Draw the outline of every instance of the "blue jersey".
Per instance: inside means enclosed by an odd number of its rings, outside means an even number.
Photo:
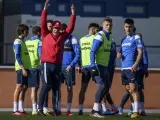
[[[122,39],[121,43],[121,47],[122,61],[122,69],[131,69],[131,68],[134,64],[136,60],[137,56],[137,49],[142,49],[143,47],[142,41],[140,37],[137,35],[133,34],[132,36],[128,36],[123,39]]]
[[[147,71],[148,69],[148,56],[145,45],[144,44],[143,42],[143,55],[141,60],[137,68],[137,70],[142,70]]]
[[[75,37],[71,36],[69,36],[64,43],[64,51],[63,56],[62,67],[65,68],[68,66],[75,67],[75,66],[78,62],[80,59],[80,50],[79,46],[78,41]]]

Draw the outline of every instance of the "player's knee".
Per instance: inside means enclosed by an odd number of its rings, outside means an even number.
[[[130,89],[129,85],[126,85],[126,90],[129,91],[130,91]]]
[[[132,94],[136,92],[136,88],[130,88],[129,92],[131,93],[129,94]]]
[[[23,89],[23,85],[17,85],[16,88],[16,92],[21,92]]]

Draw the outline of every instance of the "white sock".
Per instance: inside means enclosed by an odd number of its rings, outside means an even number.
[[[111,106],[113,110],[117,110],[117,106],[116,108],[115,104],[111,104]]]
[[[134,111],[132,112],[138,112],[138,102],[134,102]]]
[[[143,111],[144,113],[145,109],[144,106],[144,102],[140,102],[141,107],[141,111]]]
[[[18,110],[18,102],[13,102],[13,112],[17,112]]]
[[[132,104],[131,102],[132,107],[132,111],[134,111],[134,107],[135,107],[133,102]]]
[[[34,112],[38,111],[37,110],[37,103],[33,103],[32,106]]]
[[[70,111],[72,104],[73,103],[68,103],[67,111]]]
[[[48,108],[47,107],[43,107],[43,111],[46,112],[48,112]]]
[[[80,104],[79,107],[79,111],[82,110],[83,112],[83,104]]]
[[[24,101],[19,101],[19,105],[18,108],[19,106],[19,111],[22,112],[24,112]]]
[[[103,112],[106,112],[107,110],[106,104],[104,103],[103,102],[102,107]]]
[[[99,103],[94,103],[93,110],[98,111],[99,111]]]
[[[61,102],[58,102],[58,110],[61,111]]]

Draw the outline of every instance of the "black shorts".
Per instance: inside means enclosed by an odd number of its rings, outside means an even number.
[[[129,85],[129,83],[136,83],[135,72],[133,72],[129,69],[125,69],[123,70],[122,71],[122,85]]]
[[[136,73],[136,79],[138,86],[139,89],[144,89],[144,70],[137,70]]]
[[[91,71],[91,67],[85,67],[87,68],[83,68],[82,71],[82,82],[85,83],[89,83],[90,79],[92,78]]]
[[[40,78],[40,70],[38,69],[30,69],[29,71],[30,73],[28,79],[28,87],[32,87],[39,88]]]
[[[66,68],[62,68],[61,74],[60,77],[61,83],[64,83],[64,80],[67,86],[71,86],[75,85],[75,68],[73,68],[68,72],[67,73]]]
[[[17,75],[17,79],[16,83],[19,84],[28,86],[28,76],[23,76],[22,70],[18,70],[17,72],[16,70]],[[29,70],[27,70],[27,71],[29,75]]]

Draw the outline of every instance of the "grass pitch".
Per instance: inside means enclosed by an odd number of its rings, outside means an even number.
[[[89,116],[89,113],[86,113],[82,116],[77,115],[77,113],[72,113],[75,115],[71,116],[66,116],[65,113],[61,113],[63,114],[60,116],[55,117],[49,116],[42,117],[40,116],[32,116],[30,112],[29,115],[25,116],[12,116],[12,113],[10,112],[0,112],[0,120],[98,120],[101,118],[93,118]],[[160,120],[160,114],[147,114],[149,115],[142,117],[141,115],[139,118],[133,119],[136,120]],[[100,120],[131,120],[131,118],[130,118],[125,115],[122,116],[116,115],[112,116],[107,116],[103,119]]]

